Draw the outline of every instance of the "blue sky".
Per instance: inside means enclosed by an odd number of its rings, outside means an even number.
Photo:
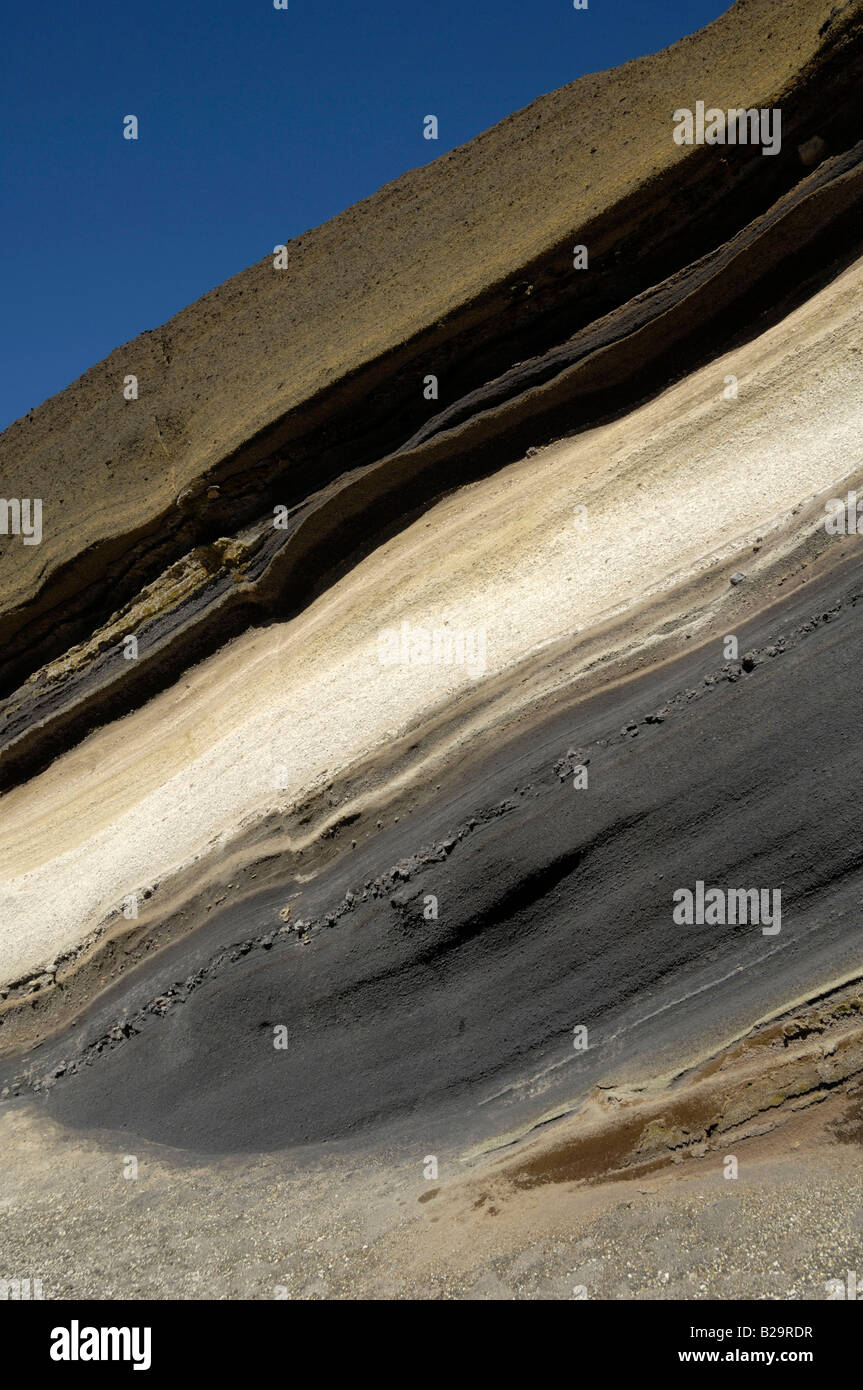
[[[290,0],[287,12],[264,0],[51,0],[6,6],[2,22],[0,268],[5,352],[0,377],[0,429],[63,388],[117,346],[165,320],[225,279],[411,168],[438,157],[540,95],[580,76],[659,49],[717,17],[731,0],[589,0],[588,11],[574,11],[571,0]],[[432,112],[441,122],[438,142],[422,139],[422,118]],[[123,140],[123,116],[139,117],[139,141]]]

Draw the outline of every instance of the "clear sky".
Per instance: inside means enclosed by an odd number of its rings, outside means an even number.
[[[570,0],[293,0],[285,12],[262,0],[8,0],[0,24],[0,188],[0,262],[4,346],[0,391],[0,429],[59,391],[117,346],[158,325],[222,281],[406,171],[441,155],[542,94],[583,75],[662,48],[719,16],[731,0],[589,0],[589,9],[576,11]],[[431,112],[440,119],[439,140],[424,140],[421,120]],[[139,140],[123,139],[123,116],[139,117]]]

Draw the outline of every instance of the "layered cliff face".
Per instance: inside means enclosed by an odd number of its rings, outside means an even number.
[[[384,1143],[480,1156],[567,1114],[566,1160],[525,1157],[495,1182],[583,1180],[664,1159],[785,1117],[790,1103],[846,1097],[860,1075],[860,755],[852,732],[861,694],[861,551],[855,525],[839,525],[836,501],[863,487],[863,134],[859,119],[863,3],[741,1],[713,25],[663,53],[573,83],[270,256],[99,365],[0,438],[3,497],[41,500],[41,538],[4,537],[0,560],[0,1084],[9,1114],[213,1156],[348,1142],[376,1154]],[[747,142],[676,143],[681,109],[708,126],[729,110],[759,112]],[[753,890],[761,918],[733,919],[704,893]],[[824,1038],[820,1054],[786,1047],[797,1036]],[[596,1103],[610,1088],[628,1114]]]

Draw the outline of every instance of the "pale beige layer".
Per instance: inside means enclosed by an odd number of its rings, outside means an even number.
[[[205,852],[240,826],[312,789],[484,677],[463,666],[384,666],[379,661],[379,631],[402,624],[487,632],[487,676],[494,676],[550,642],[571,636],[746,549],[749,568],[752,540],[783,528],[795,504],[854,475],[860,465],[863,272],[862,261],[772,331],[690,377],[629,417],[543,451],[446,500],[366,560],[297,620],[237,639],[141,711],[97,733],[39,777],[0,800],[0,981],[16,977],[79,942],[124,898]],[[738,377],[738,400],[723,398],[725,379]],[[587,507],[586,528],[575,526],[574,507]]]

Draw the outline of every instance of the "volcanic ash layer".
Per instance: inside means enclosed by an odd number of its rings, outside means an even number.
[[[0,440],[5,492],[46,497],[44,545],[1,555],[0,1090],[62,1123],[114,1130],[195,1152],[225,1154],[346,1140],[412,1143],[420,1120],[456,1152],[483,1152],[563,1113],[583,1124],[578,1177],[589,1170],[606,1090],[627,1098],[627,1121],[607,1152],[650,1161],[673,1148],[665,1087],[819,993],[851,1009],[833,1072],[801,1055],[794,1085],[853,1086],[860,1067],[854,982],[861,974],[859,745],[848,734],[861,701],[860,539],[825,528],[825,504],[860,487],[863,148],[856,122],[861,4],[777,6],[758,0],[667,51],[557,92],[291,245],[288,291],[269,258],[103,363]],[[689,96],[722,106],[783,106],[783,150],[675,146],[669,114]],[[701,884],[781,893],[781,930],[674,921],[674,892]],[[756,1046],[747,1047],[721,1105],[710,1085],[686,1100],[715,1130],[770,1106]],[[112,389],[131,370],[147,385],[135,403]],[[348,245],[344,284],[332,282],[333,248]],[[590,270],[573,270],[572,243],[589,246]],[[653,1088],[654,1110],[628,1104],[636,1087]],[[423,399],[426,374],[439,377],[440,399]],[[798,147],[818,136],[815,164]]]

